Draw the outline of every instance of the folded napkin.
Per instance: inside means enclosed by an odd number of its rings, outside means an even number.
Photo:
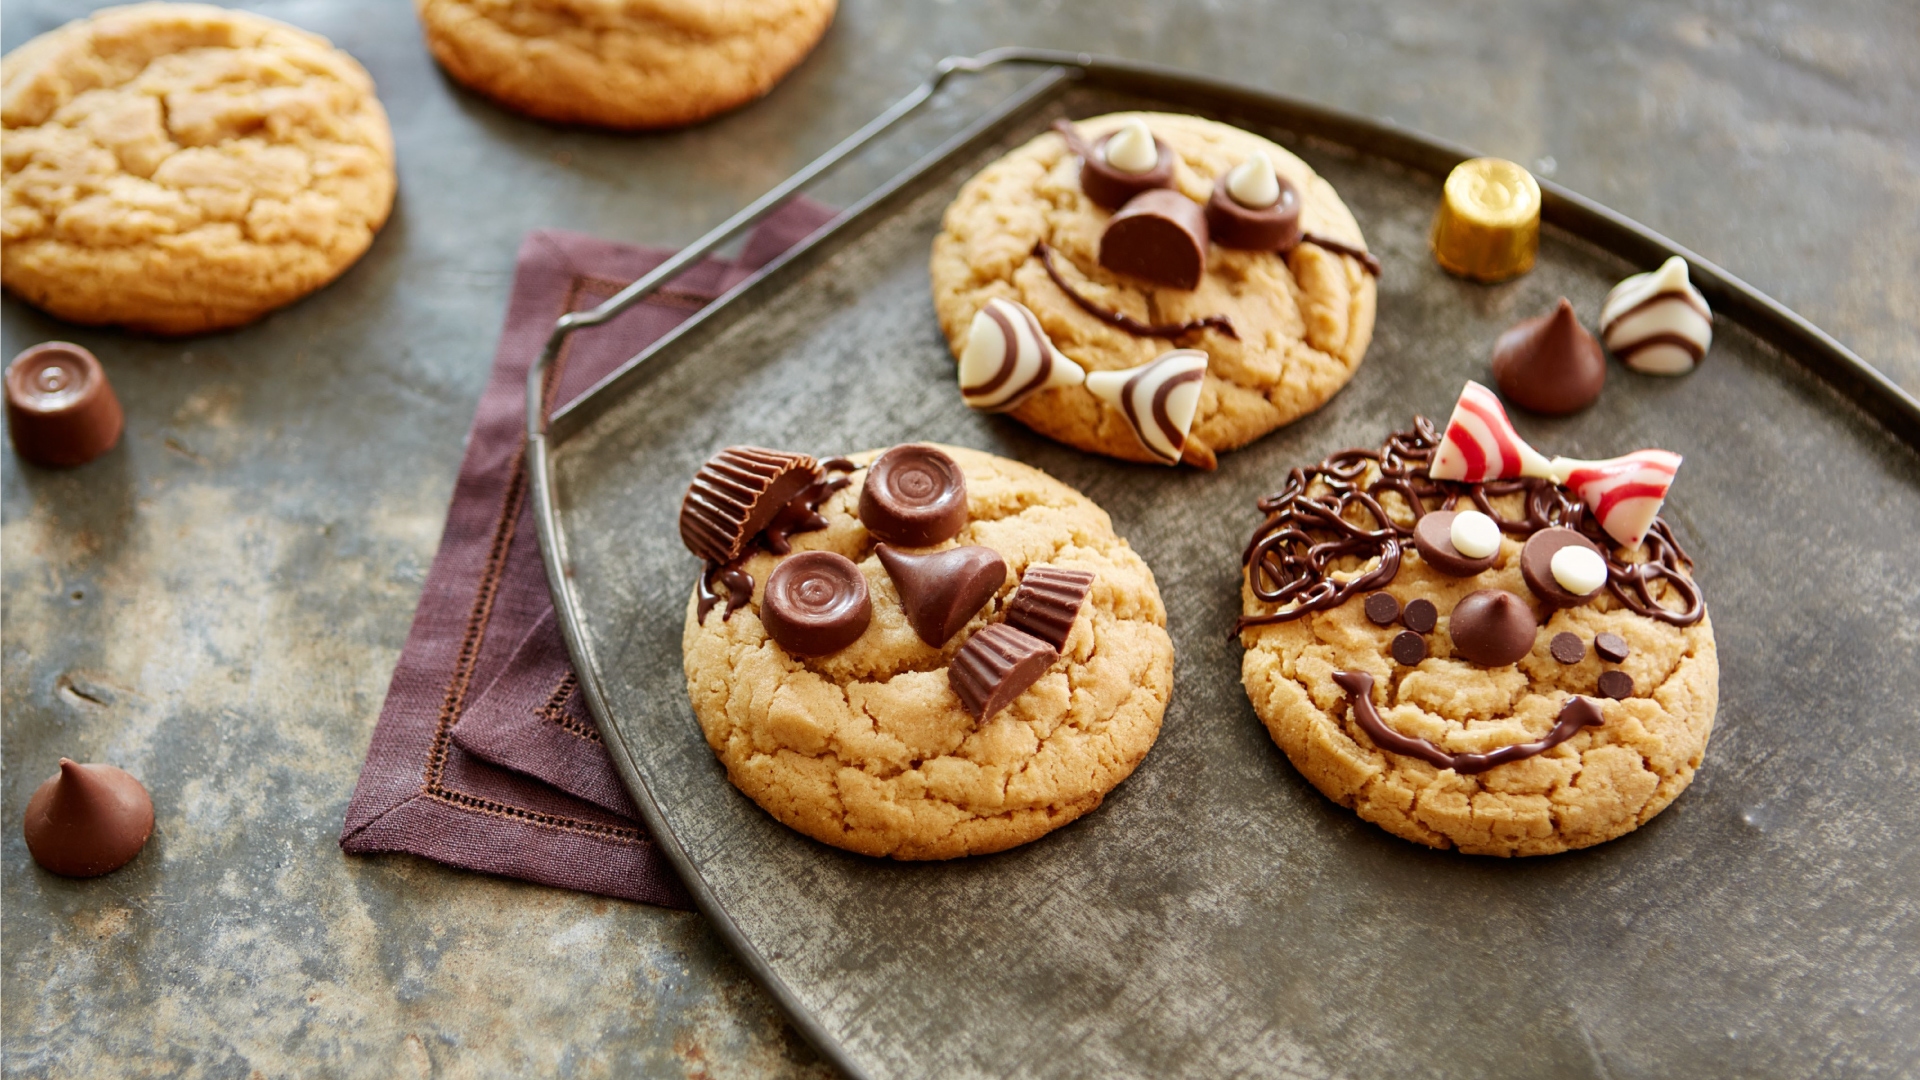
[[[594,893],[677,907],[691,906],[678,880],[637,818],[578,690],[552,610],[532,518],[524,459],[524,385],[527,372],[559,315],[595,306],[671,256],[666,250],[625,246],[566,231],[529,233],[519,252],[512,294],[492,373],[476,413],[441,540],[347,813],[340,844],[349,853],[408,852],[451,865]],[[736,260],[704,260],[610,323],[572,334],[550,373],[550,402],[563,404],[828,221],[833,210],[798,199],[762,222]]]

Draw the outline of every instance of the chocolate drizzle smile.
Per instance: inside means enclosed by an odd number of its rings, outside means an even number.
[[[1598,726],[1604,722],[1601,709],[1585,697],[1573,696],[1563,705],[1554,728],[1541,739],[1507,746],[1483,753],[1452,753],[1423,738],[1404,735],[1388,726],[1380,716],[1371,699],[1374,678],[1364,671],[1340,671],[1333,675],[1333,680],[1347,692],[1354,720],[1379,749],[1422,759],[1441,769],[1451,769],[1460,774],[1477,774],[1507,763],[1535,756],[1571,738],[1585,727]]]
[[[1380,450],[1350,449],[1337,452],[1316,465],[1291,469],[1285,488],[1258,501],[1265,518],[1242,555],[1251,591],[1262,602],[1285,606],[1277,612],[1239,617],[1234,631],[1290,621],[1385,586],[1395,578],[1419,517],[1435,510],[1455,510],[1463,498],[1495,521],[1504,533],[1524,538],[1549,527],[1565,527],[1588,537],[1607,556],[1609,592],[1629,611],[1677,626],[1693,625],[1705,615],[1702,590],[1683,571],[1693,565],[1664,520],[1656,518],[1644,538],[1645,562],[1625,563],[1585,505],[1551,480],[1528,478],[1471,483],[1432,480],[1427,473],[1441,437],[1430,420],[1416,415],[1413,429],[1392,433]],[[1492,498],[1523,493],[1525,517],[1507,519],[1494,509]],[[1382,502],[1389,495],[1397,496],[1411,520],[1401,525]],[[1660,583],[1683,605],[1678,611],[1661,604],[1653,592]],[[1378,562],[1363,572],[1339,573],[1342,559]]]
[[[1178,324],[1146,324],[1121,313],[1104,308],[1075,290],[1064,278],[1055,265],[1052,250],[1043,240],[1033,247],[1033,254],[1038,257],[1050,278],[1080,308],[1101,321],[1138,337],[1178,338],[1202,329],[1212,328],[1238,341],[1238,335],[1229,319],[1223,315],[1212,315]]]

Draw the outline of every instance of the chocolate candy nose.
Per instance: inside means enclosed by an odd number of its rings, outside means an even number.
[[[860,498],[859,513],[862,522],[878,539],[909,547],[927,547],[957,536],[968,520],[965,481],[959,466],[950,457],[932,446],[912,444],[889,449],[871,464]]]
[[[58,341],[43,343],[21,352],[8,367],[5,378],[5,394],[10,436],[19,456],[44,466],[65,467],[81,465],[98,457],[116,444],[125,423],[122,410],[98,360],[82,346]]]
[[[871,604],[865,577],[849,559],[831,551],[807,551],[785,558],[769,576],[762,602],[761,619],[772,639],[793,656],[810,657],[833,653],[853,643],[864,633],[871,619]]]
[[[1455,655],[1484,666],[1495,667],[1513,663],[1530,653],[1535,639],[1538,623],[1529,605],[1513,593],[1497,589],[1486,589],[1471,593],[1457,604],[1450,615],[1448,630]]]

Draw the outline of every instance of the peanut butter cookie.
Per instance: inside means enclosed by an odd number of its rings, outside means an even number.
[[[965,354],[974,317],[996,298],[1029,308],[1055,347],[1090,373],[1137,368],[1180,346],[1204,351],[1210,359],[1183,456],[1186,463],[1212,469],[1218,452],[1241,446],[1318,408],[1348,381],[1365,354],[1374,325],[1377,262],[1365,254],[1360,228],[1331,185],[1296,156],[1255,134],[1195,116],[1122,112],[1071,124],[1080,151],[1059,131],[1041,135],[995,162],[968,181],[948,210],[931,252],[931,275],[936,317],[956,357]],[[1084,154],[1135,121],[1142,122],[1170,159],[1170,174],[1148,171],[1140,183],[1162,182],[1194,205],[1171,208],[1197,217],[1232,171],[1262,154],[1270,164],[1266,189],[1283,193],[1297,218],[1271,251],[1231,247],[1226,222],[1216,217],[1211,244],[1165,224],[1165,206],[1146,224],[1196,250],[1201,261],[1197,286],[1176,287],[1103,266],[1102,251],[1110,227],[1124,217],[1086,193]],[[1082,449],[1135,461],[1159,461],[1120,406],[1082,385],[1055,385],[1026,397],[1009,414],[1043,434]],[[1176,243],[1167,257],[1194,258]],[[1122,258],[1106,260],[1139,269],[1142,264]]]
[[[205,5],[156,3],[106,9],[34,39],[5,57],[0,83],[0,121],[4,121],[4,250],[0,271],[6,288],[63,319],[169,334],[188,334],[244,324],[327,284],[362,255],[389,214],[395,190],[391,131],[366,70],[323,38],[264,17]]]
[[[544,120],[626,129],[671,127],[695,122],[761,97],[811,51],[833,18],[837,0],[730,0],[724,4],[696,0],[414,0],[433,55],[455,79],[504,106]]]
[[[1091,811],[1137,766],[1154,742],[1172,689],[1173,650],[1154,576],[1094,503],[1058,481],[1024,464],[961,448],[912,446],[823,463],[817,475],[811,458],[738,447],[715,456],[696,481],[682,516],[682,536],[709,564],[688,606],[683,643],[689,693],[698,722],[733,783],[781,822],[825,843],[861,853],[903,859],[940,859],[997,851],[1032,840]],[[762,511],[741,510],[757,496],[769,492]]]

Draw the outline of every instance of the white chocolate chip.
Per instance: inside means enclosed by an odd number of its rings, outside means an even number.
[[[1142,174],[1150,171],[1158,164],[1158,149],[1150,132],[1143,120],[1135,119],[1130,121],[1108,140],[1104,148],[1106,163],[1115,169],[1128,174]]]
[[[1608,570],[1605,560],[1591,549],[1579,544],[1568,544],[1554,553],[1550,562],[1550,570],[1557,585],[1577,596],[1585,596],[1596,591],[1607,582]]]
[[[1227,193],[1237,204],[1252,209],[1264,209],[1272,206],[1280,200],[1279,183],[1271,161],[1263,151],[1255,154],[1231,170],[1227,178]]]
[[[1500,548],[1501,534],[1498,524],[1486,514],[1475,510],[1467,510],[1457,513],[1451,524],[1450,539],[1453,546],[1460,554],[1470,559],[1480,559],[1494,554]]]

